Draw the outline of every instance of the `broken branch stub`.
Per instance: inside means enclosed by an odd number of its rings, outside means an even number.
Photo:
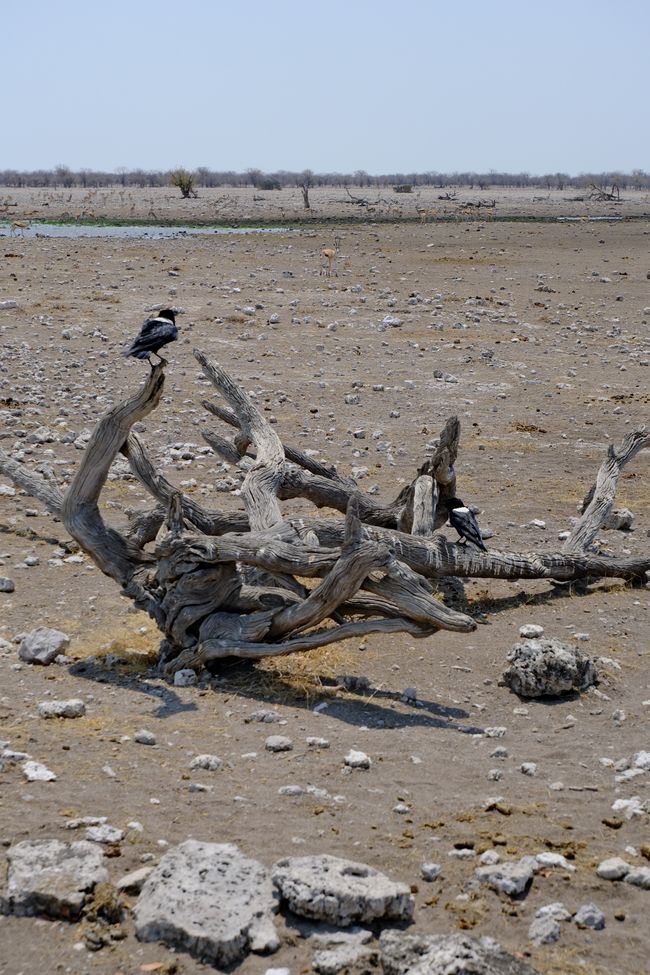
[[[139,607],[149,612],[166,638],[163,660],[167,671],[208,665],[229,656],[255,658],[304,651],[368,634],[403,632],[424,638],[441,629],[467,633],[477,627],[473,617],[451,609],[434,595],[436,581],[447,575],[509,579],[536,578],[571,580],[595,575],[642,579],[650,568],[650,557],[610,558],[586,551],[610,509],[621,467],[650,442],[643,430],[633,434],[605,460],[583,517],[562,552],[534,553],[485,552],[451,543],[437,530],[447,519],[447,499],[455,495],[460,426],[457,416],[449,418],[429,456],[393,501],[381,504],[336,470],[281,442],[265,418],[224,369],[197,351],[202,370],[227,405],[205,403],[209,414],[235,429],[232,441],[208,429],[203,436],[217,454],[238,465],[244,476],[241,495],[245,511],[209,510],[177,489],[155,466],[142,440],[131,429],[159,405],[164,383],[164,363],[154,367],[143,386],[104,416],[94,431],[72,483],[65,493],[0,450],[0,470],[62,519],[73,538]],[[98,505],[112,462],[121,451],[154,504],[149,510],[134,512],[123,533],[105,524]],[[344,517],[295,517],[283,513],[281,502],[298,497],[341,513]]]

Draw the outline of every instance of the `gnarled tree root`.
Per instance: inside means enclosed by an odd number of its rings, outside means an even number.
[[[64,494],[52,480],[46,480],[0,451],[0,471],[58,515],[79,545],[156,623],[166,638],[165,668],[169,674],[184,666],[199,667],[226,657],[258,658],[313,649],[333,642],[374,633],[405,632],[415,637],[427,637],[442,629],[469,632],[477,626],[472,617],[449,608],[433,595],[435,583],[445,576],[562,580],[614,576],[645,581],[650,557],[608,558],[588,550],[612,506],[620,470],[638,451],[650,445],[650,438],[643,429],[630,434],[618,450],[611,449],[585,502],[583,515],[560,552],[505,553],[452,544],[436,530],[447,520],[446,500],[456,494],[456,465],[461,425],[456,417],[449,418],[431,455],[393,501],[381,504],[336,470],[281,442],[260,411],[222,368],[197,351],[196,358],[226,404],[205,402],[208,412],[237,430],[232,441],[208,429],[203,435],[215,452],[245,472],[241,493],[245,511],[210,511],[182,493],[156,469],[144,444],[131,428],[158,406],[164,386],[164,363],[154,367],[142,388],[107,413],[96,427],[72,484]],[[105,524],[98,503],[112,462],[120,451],[127,459],[134,474],[155,502],[152,510],[135,513],[124,533]],[[297,497],[345,514],[345,518],[294,518],[284,515],[280,502]]]

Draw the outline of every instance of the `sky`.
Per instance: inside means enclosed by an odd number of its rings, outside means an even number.
[[[166,170],[177,166],[239,172],[248,169],[381,174],[439,171],[567,173],[650,170],[649,80],[650,1],[646,0],[490,0],[205,0],[111,0],[106,4],[78,0],[1,0],[0,170],[53,168]]]

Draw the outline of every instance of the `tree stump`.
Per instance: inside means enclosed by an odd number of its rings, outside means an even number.
[[[449,608],[433,594],[443,576],[570,580],[611,575],[645,582],[650,558],[608,558],[589,550],[612,507],[619,471],[638,451],[650,445],[650,436],[642,429],[629,435],[618,450],[611,449],[584,504],[584,513],[560,552],[517,553],[487,552],[449,542],[437,529],[448,520],[447,500],[455,496],[460,425],[456,416],[448,419],[429,458],[392,502],[379,504],[350,478],[283,443],[261,413],[223,368],[195,350],[203,372],[226,403],[204,402],[208,413],[236,429],[233,440],[208,429],[202,434],[215,453],[246,471],[241,493],[245,512],[210,511],[176,489],[156,468],[133,426],[157,408],[163,392],[165,361],[154,367],[142,388],[109,411],[98,424],[66,493],[0,451],[0,470],[60,517],[72,536],[103,572],[119,584],[123,592],[154,619],[165,639],[161,645],[161,664],[168,674],[184,667],[200,668],[227,657],[257,658],[313,649],[333,642],[374,633],[408,632],[412,637],[427,637],[440,630],[473,631],[477,624],[471,616]],[[133,516],[127,529],[121,533],[105,523],[98,502],[112,463],[120,451],[155,503],[149,511]],[[339,512],[341,518],[293,518],[284,514],[279,502],[298,497]]]

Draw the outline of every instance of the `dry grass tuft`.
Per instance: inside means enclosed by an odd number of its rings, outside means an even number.
[[[335,643],[307,652],[265,658],[254,663],[238,661],[224,664],[220,669],[219,674],[222,684],[230,691],[247,696],[262,697],[282,704],[301,703],[310,703],[316,698],[345,692],[329,683],[335,681],[337,675],[356,671],[357,658],[355,651],[348,645]]]

